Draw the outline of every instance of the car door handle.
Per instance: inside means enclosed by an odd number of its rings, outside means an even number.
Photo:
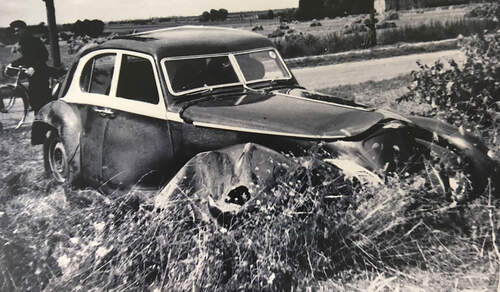
[[[115,112],[112,110],[108,108],[92,107],[92,110],[97,113],[101,116],[103,117],[114,118],[115,116]]]

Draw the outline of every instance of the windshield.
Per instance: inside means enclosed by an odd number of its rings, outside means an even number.
[[[286,79],[291,78],[289,74],[281,60],[273,50],[268,50],[264,51],[245,53],[234,55],[242,72],[246,82],[265,80]]]
[[[238,83],[239,81],[236,73],[232,66],[228,56],[221,56],[217,57],[204,57],[189,59],[170,60],[164,63],[168,74],[172,90],[175,92],[183,92],[204,87],[225,85],[228,84]]]
[[[267,49],[258,51],[224,55],[220,56],[202,56],[186,57],[166,59],[164,62],[169,88],[174,95],[182,95],[197,92],[204,89],[211,88],[209,89],[238,85],[245,83],[281,79],[289,79],[291,76],[283,62],[274,49]]]

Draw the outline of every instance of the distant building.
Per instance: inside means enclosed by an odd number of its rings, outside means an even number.
[[[423,6],[422,0],[375,0],[374,7],[375,5],[375,10],[380,13],[390,10],[406,10],[414,8],[418,8]]]

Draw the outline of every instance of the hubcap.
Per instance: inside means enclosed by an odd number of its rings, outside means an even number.
[[[50,165],[54,178],[58,181],[63,183],[66,179],[66,175],[68,166],[66,154],[63,143],[61,141],[55,140],[52,145],[50,152]]]

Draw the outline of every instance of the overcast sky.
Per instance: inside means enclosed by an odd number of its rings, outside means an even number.
[[[242,1],[230,0],[54,0],[56,9],[56,19],[58,24],[69,23],[75,22],[78,19],[100,19],[104,21],[126,19],[148,18],[153,17],[199,15],[206,10],[224,8],[231,12],[254,10],[261,10],[298,7],[298,0],[246,0]],[[29,24],[37,24],[41,22],[46,22],[46,16],[45,3],[41,0],[2,0],[0,11],[0,27],[6,27],[12,21],[16,19],[23,19]]]

